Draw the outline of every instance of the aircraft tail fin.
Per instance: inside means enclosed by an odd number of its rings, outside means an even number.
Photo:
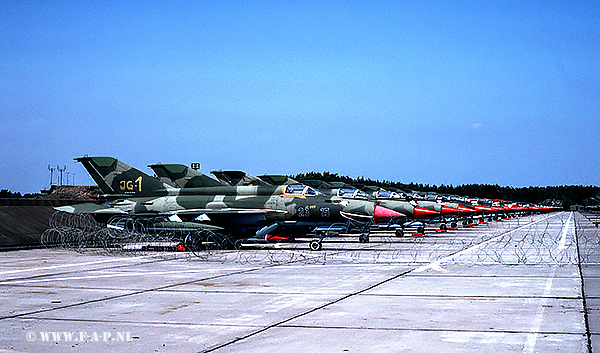
[[[282,185],[298,185],[303,184],[287,176],[283,175],[265,174],[267,175],[262,175],[257,178],[259,178],[264,181],[270,184],[275,186]]]
[[[105,194],[126,194],[134,196],[155,196],[166,195],[170,186],[151,176],[116,159],[112,157],[84,157],[75,158],[75,161],[80,162]]]
[[[219,180],[233,186],[263,185],[271,185],[264,181],[245,172],[241,171],[212,171],[211,173],[215,175]]]
[[[225,184],[191,168],[181,164],[154,164],[147,167],[151,167],[161,181],[174,187],[181,188],[223,186]]]

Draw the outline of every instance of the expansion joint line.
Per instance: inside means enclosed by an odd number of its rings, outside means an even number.
[[[107,301],[116,299],[129,297],[141,294],[169,289],[181,286],[229,276],[257,271],[266,268],[264,267],[258,267],[249,269],[237,271],[230,273],[222,274],[200,279],[198,279],[151,288],[141,290],[137,290],[133,292],[116,295],[69,304],[45,309],[41,309],[17,314],[8,315],[0,317],[0,320],[24,317],[28,316],[67,308],[76,307],[88,304]]]
[[[58,275],[64,275],[74,273],[83,273],[97,271],[97,268],[89,268],[87,269],[77,269],[69,270],[62,272],[46,273],[37,275],[33,275],[26,277],[22,277],[7,279],[0,281],[0,285],[12,284],[9,282],[15,282],[19,281],[37,279],[46,277],[50,277]],[[174,260],[174,258],[159,258],[147,255],[146,256],[138,257],[138,259],[144,259],[149,258],[149,261],[132,263],[124,264],[117,264],[101,268],[103,270],[108,270],[128,267],[137,266],[141,264],[146,264],[170,261]],[[92,262],[89,264],[110,262],[115,260],[108,261],[102,261]],[[4,273],[11,272],[25,272],[17,269],[17,271],[7,271]],[[54,268],[63,267],[68,267],[63,265],[60,265]],[[36,269],[26,270],[27,271],[38,270]],[[132,258],[132,260],[136,260],[136,258]],[[72,267],[80,265],[73,265]]]
[[[166,285],[158,287],[139,290],[132,292],[101,298],[49,308],[45,309],[41,309],[23,313],[1,316],[0,320],[14,318],[24,317],[41,313],[79,306],[94,303],[133,296],[145,293],[174,288],[176,287],[225,277],[258,271],[267,268],[279,266],[279,264],[272,264],[270,265],[264,266],[241,270],[200,279],[196,279],[188,281]],[[135,264],[119,265],[108,267],[110,268],[114,268],[139,265],[140,263]],[[174,259],[158,259],[149,262],[169,261]],[[87,269],[84,272],[94,271],[94,269]],[[39,276],[50,276],[54,274],[45,274]],[[291,262],[301,262],[305,260],[297,260]],[[38,276],[29,277],[29,279],[37,277]]]
[[[230,341],[208,349],[200,351],[200,353],[206,353],[211,352],[259,334],[273,328],[284,325],[286,323],[322,309],[347,299],[361,294],[372,289],[412,272],[415,269],[408,269],[391,277],[362,289],[352,293],[348,294],[337,299],[323,304],[299,314],[262,328],[243,336],[237,337]]]

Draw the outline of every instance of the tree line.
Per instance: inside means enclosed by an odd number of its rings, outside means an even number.
[[[0,192],[0,198],[32,198],[40,196],[40,194],[34,194],[28,193],[23,195],[19,192],[13,192],[7,189],[1,189]]]
[[[488,199],[504,200],[532,204],[538,204],[568,208],[572,205],[597,206],[600,204],[600,187],[596,186],[567,185],[561,186],[533,186],[516,188],[509,186],[501,186],[497,184],[486,184],[438,185],[432,185],[417,183],[407,183],[375,180],[362,177],[354,178],[329,172],[309,172],[295,175],[290,177],[298,181],[314,179],[330,182],[344,182],[353,186],[375,186],[394,191],[421,193],[430,193]]]

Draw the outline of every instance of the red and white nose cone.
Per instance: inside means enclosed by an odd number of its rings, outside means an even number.
[[[373,217],[375,221],[377,221],[385,219],[389,219],[399,217],[406,217],[406,215],[398,212],[376,204],[374,207]]]
[[[434,210],[430,210],[419,206],[415,206],[414,209],[414,217],[416,218],[429,217],[436,216],[440,215],[440,213]]]
[[[442,206],[441,209],[441,214],[443,215],[452,214],[456,214],[456,215],[460,213],[460,210],[453,207],[447,206]]]
[[[480,213],[490,213],[492,209],[490,208],[492,207],[483,206],[479,205],[475,205],[475,210]]]

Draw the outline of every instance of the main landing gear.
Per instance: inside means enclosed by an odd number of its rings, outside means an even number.
[[[323,238],[319,238],[315,238],[310,240],[309,245],[309,249],[313,251],[318,251],[322,250],[322,242]],[[358,237],[359,244],[360,243],[369,243],[370,239],[369,237],[369,233],[361,233]]]
[[[310,241],[309,246],[310,250],[314,251],[318,251],[322,249],[322,240],[320,239],[314,239]]]
[[[421,226],[417,226],[417,227],[414,233],[411,234],[414,236],[420,236],[424,235],[425,231],[425,228],[422,224]],[[397,228],[395,231],[395,236],[399,237],[403,237],[405,234],[405,228],[403,227],[401,228]]]

